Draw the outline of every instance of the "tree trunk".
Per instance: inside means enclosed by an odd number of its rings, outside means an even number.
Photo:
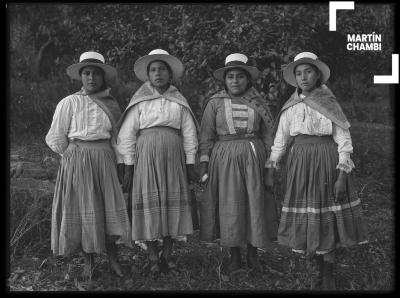
[[[51,36],[49,33],[48,38],[48,40],[41,46],[35,60],[34,67],[34,74],[36,79],[39,80],[42,78],[41,71],[40,73],[40,69],[42,62],[43,58],[43,54],[46,49],[53,41]]]

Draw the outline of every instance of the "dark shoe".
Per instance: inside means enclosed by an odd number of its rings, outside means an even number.
[[[90,254],[84,253],[84,257],[85,261],[84,269],[82,273],[82,276],[90,281],[92,280],[94,267],[94,256],[91,252]]]
[[[177,271],[178,271],[176,267],[176,263],[172,257],[166,258],[165,258],[163,254],[161,254],[159,262],[160,268],[162,273],[167,273],[172,270]]]
[[[230,248],[230,255],[231,255],[228,269],[230,273],[232,273],[238,270],[242,267],[241,257],[240,248],[238,247],[234,247]]]
[[[320,290],[322,286],[323,267],[323,256],[319,255],[316,255],[312,258],[315,260],[317,269],[317,276],[312,281],[311,289],[315,289]]]
[[[117,248],[115,243],[111,242],[107,243],[107,251],[109,259],[109,264],[111,271],[115,273],[117,276],[122,277],[124,276],[122,268],[118,261],[117,254]]]
[[[260,263],[259,262],[258,257],[257,248],[253,246],[250,244],[248,244],[247,247],[247,264],[250,269],[255,272],[262,272],[262,268]]]
[[[334,268],[335,264],[330,262],[323,262],[323,266],[322,285],[322,289],[324,290],[331,291],[335,291],[336,289],[336,284],[334,274]]]
[[[161,272],[159,262],[159,260],[149,260],[149,273],[154,277],[158,277]]]
[[[112,257],[109,257],[109,264],[111,271],[115,273],[117,276],[122,277],[124,276],[122,268],[118,261]]]

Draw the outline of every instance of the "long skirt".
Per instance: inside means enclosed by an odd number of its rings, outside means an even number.
[[[286,165],[285,192],[278,234],[278,242],[293,249],[297,252],[311,254],[322,254],[327,253],[341,246],[349,246],[367,241],[367,229],[362,217],[362,208],[360,200],[357,195],[352,172],[347,175],[346,186],[347,190],[345,200],[340,203],[334,203],[334,185],[337,180],[340,171],[336,169],[338,162],[337,146],[331,136],[319,136],[299,135],[295,137],[294,143],[288,154]]]
[[[120,238],[125,244],[130,245],[131,237],[131,230],[126,205],[121,187],[118,180],[116,168],[116,160],[114,152],[108,140],[94,141],[79,141],[75,140],[69,144],[61,159],[61,165],[57,177],[52,209],[51,246],[54,254],[61,255],[72,253],[77,249],[81,249],[87,253],[97,253],[106,252],[106,237],[110,239]]]
[[[220,238],[220,245],[228,247],[244,246],[248,243],[256,247],[267,247],[276,237],[278,225],[276,209],[272,195],[265,191],[263,181],[263,173],[266,156],[264,145],[260,139],[238,139],[227,141],[219,141],[215,144],[210,157],[209,168],[209,178],[207,186],[201,200],[200,209],[200,240],[207,242],[211,242]]]
[[[132,239],[137,241],[150,240],[158,240],[168,236],[175,238],[193,233],[190,200],[190,192],[188,184],[185,162],[185,155],[181,136],[172,129],[165,127],[156,127],[141,130],[136,145],[136,161],[134,172],[132,191]]]

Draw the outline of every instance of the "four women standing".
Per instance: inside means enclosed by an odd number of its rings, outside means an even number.
[[[347,246],[366,241],[366,231],[362,220],[360,202],[352,191],[352,146],[348,122],[333,94],[324,84],[329,79],[330,69],[312,53],[303,52],[284,71],[285,81],[298,88],[279,113],[274,130],[276,134],[272,148],[273,120],[266,103],[251,84],[259,75],[258,69],[247,64],[248,57],[238,53],[227,56],[224,67],[214,71],[214,77],[224,83],[225,89],[213,95],[204,105],[200,135],[200,177],[207,182],[200,209],[200,239],[204,241],[220,240],[220,244],[230,248],[229,270],[234,271],[242,267],[240,247],[247,246],[247,265],[256,272],[262,270],[257,255],[257,248],[268,246],[278,233],[278,243],[291,247],[294,251],[318,255],[325,289],[335,289],[332,271],[335,249],[338,245]],[[80,63],[70,66],[67,71],[72,78],[82,80],[83,87],[81,91],[62,100],[58,105],[46,141],[52,150],[63,155],[58,175],[53,205],[52,226],[52,249],[57,255],[71,252],[80,246],[86,254],[87,263],[91,265],[90,254],[108,249],[111,266],[118,275],[123,275],[116,258],[115,236],[119,236],[128,245],[131,239],[147,243],[150,271],[155,273],[174,266],[171,257],[173,239],[182,238],[193,232],[188,183],[199,179],[193,167],[198,145],[196,119],[186,99],[172,83],[183,75],[183,65],[177,58],[158,48],[135,62],[134,73],[144,83],[134,95],[121,117],[118,105],[109,94],[106,81],[116,75],[115,69],[105,64],[102,56],[94,51],[81,54]],[[273,185],[273,170],[287,151],[285,193],[279,229],[274,201],[266,189]],[[131,194],[131,228],[121,190]],[[125,165],[122,187],[118,184],[116,161]],[[164,244],[159,255],[157,243],[160,239]],[[294,145],[288,149],[290,139],[294,139]],[[115,141],[119,127],[118,146]]]

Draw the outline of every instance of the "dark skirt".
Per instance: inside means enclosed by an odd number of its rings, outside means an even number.
[[[362,208],[360,200],[357,195],[352,172],[348,174],[346,183],[347,191],[345,200],[340,203],[334,203],[334,185],[340,172],[336,168],[338,161],[337,145],[330,136],[320,136],[299,135],[295,137],[294,143],[288,154],[285,171],[284,187],[286,186],[278,234],[278,242],[283,245],[288,246],[295,251],[310,254],[316,253],[321,254],[329,252],[340,246],[349,246],[367,241],[367,229],[362,217]]]
[[[263,182],[263,173],[266,156],[264,145],[260,139],[220,141],[215,144],[210,157],[209,168],[209,178],[207,186],[201,200],[200,209],[200,240],[207,242],[211,242],[219,238],[222,246],[230,247],[243,246],[249,243],[256,247],[267,247],[276,236],[278,224],[275,205],[271,194],[265,192]]]
[[[106,252],[106,236],[118,236],[127,245],[131,246],[131,230],[126,206],[122,190],[117,175],[115,154],[108,140],[101,141],[77,141],[71,142],[63,155],[56,182],[52,210],[51,245],[54,254],[59,255],[69,254],[80,248],[87,253],[97,253]]]
[[[134,172],[132,192],[132,239],[137,241],[162,239],[163,237],[168,236],[175,238],[193,233],[192,219],[190,205],[190,192],[188,184],[185,162],[185,155],[181,137],[173,129],[156,127],[141,130],[136,145],[137,158]]]

